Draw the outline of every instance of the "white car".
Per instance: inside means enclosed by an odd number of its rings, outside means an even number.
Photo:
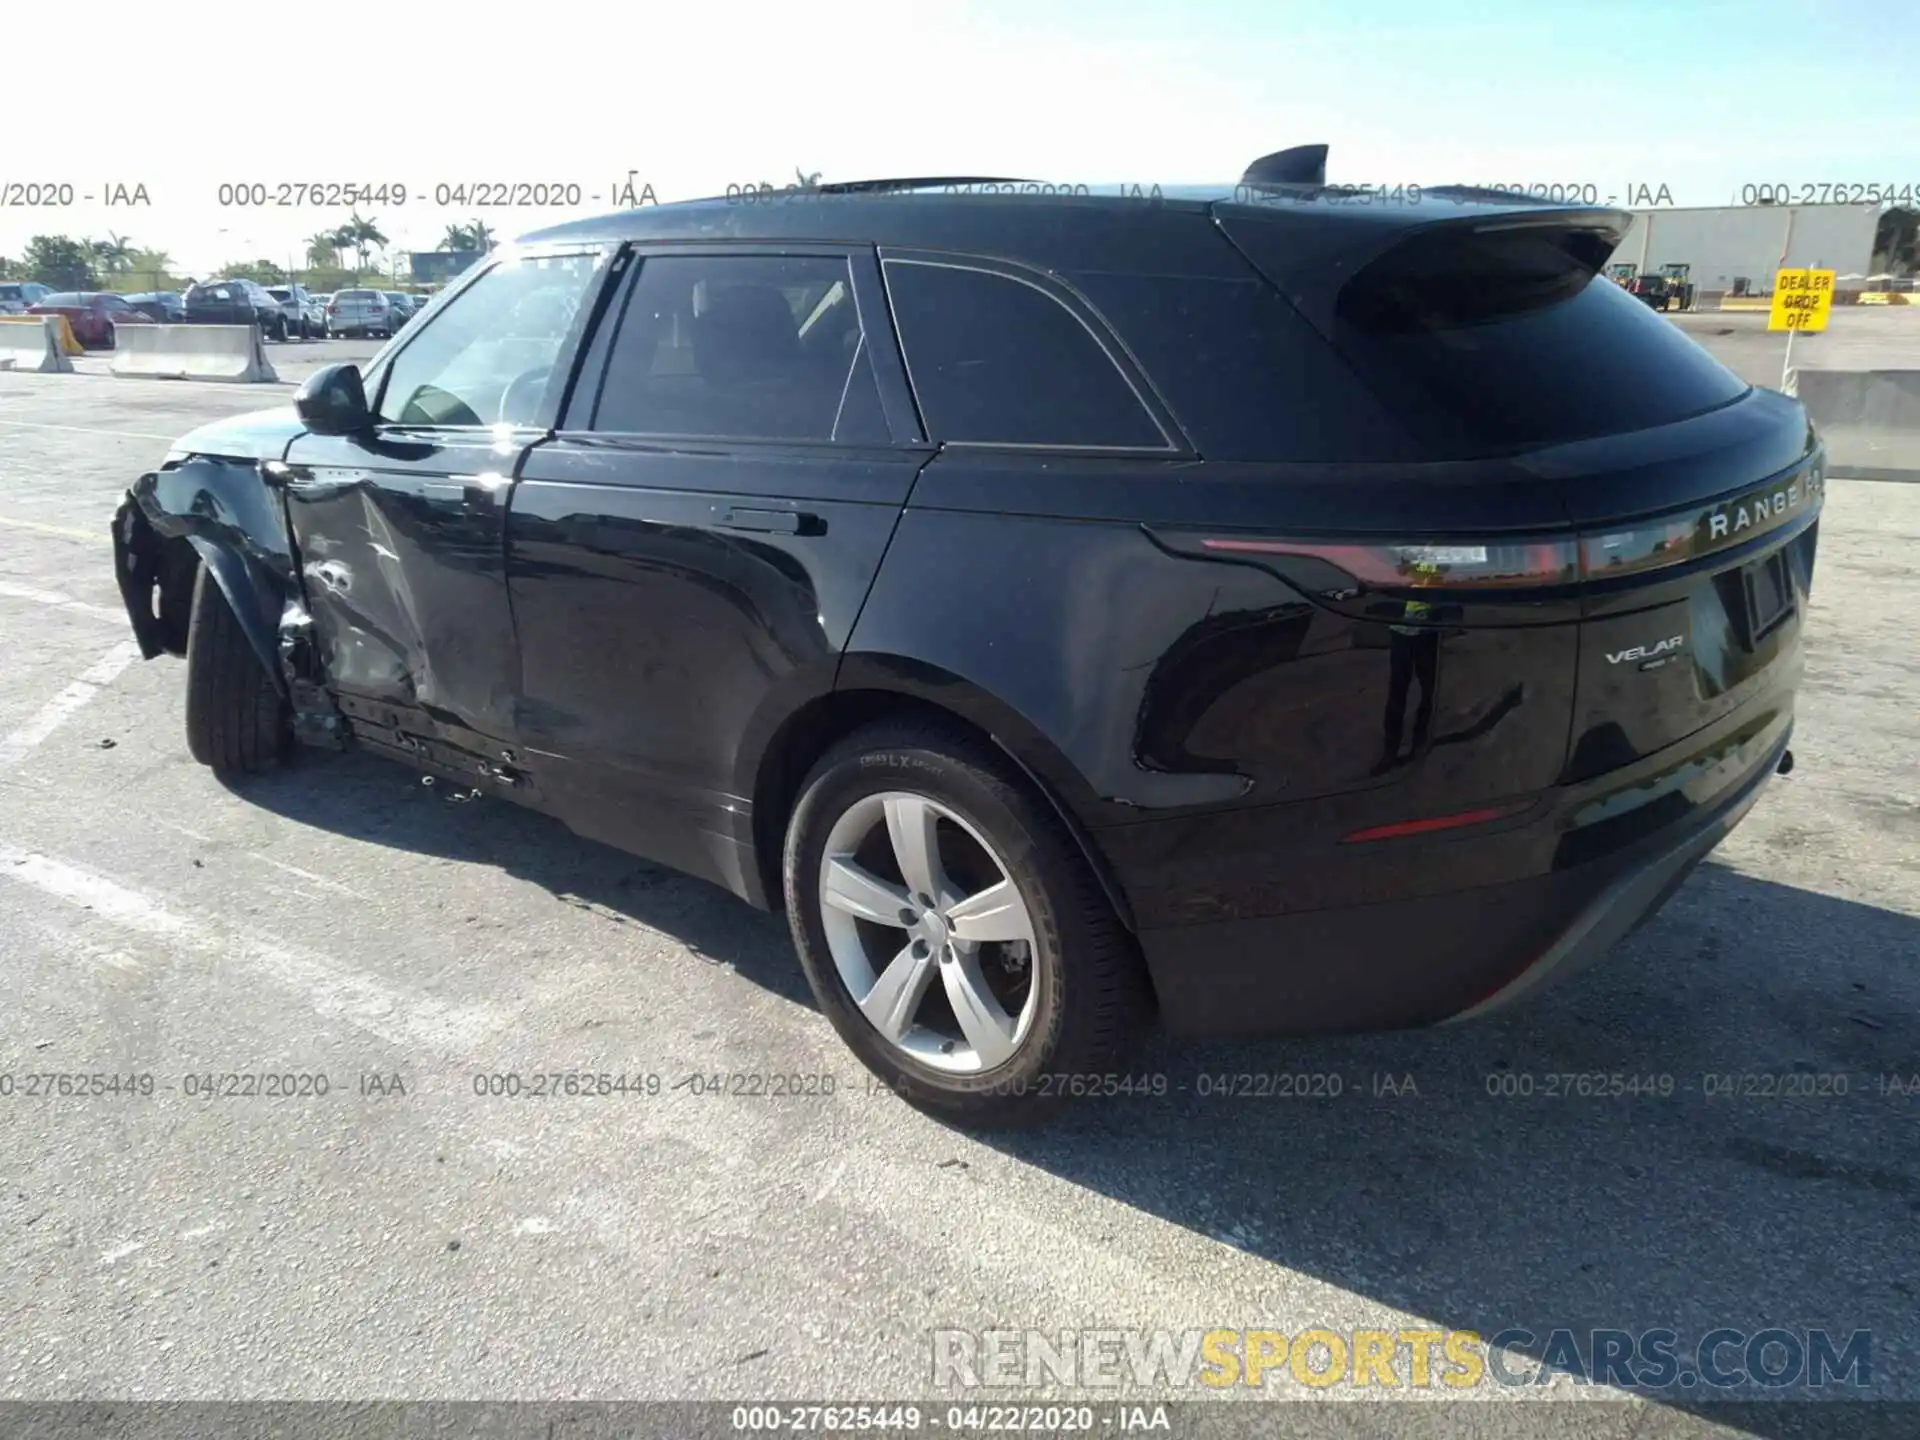
[[[46,295],[53,293],[51,287],[35,282],[0,282],[0,314],[24,315],[30,306],[40,303]]]
[[[376,289],[347,289],[336,292],[326,311],[329,333],[336,336],[363,335],[390,337],[401,323],[385,295]]]

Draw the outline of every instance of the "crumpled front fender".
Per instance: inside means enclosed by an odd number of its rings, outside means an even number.
[[[192,567],[182,565],[178,540],[190,545],[224,594],[266,671],[286,694],[279,634],[283,615],[299,594],[281,495],[268,472],[273,463],[212,456],[193,456],[140,476],[114,519],[116,577],[142,654],[185,653],[183,584],[192,585]]]

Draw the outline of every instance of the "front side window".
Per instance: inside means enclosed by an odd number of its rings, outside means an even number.
[[[887,285],[915,393],[932,437],[942,442],[1028,446],[1167,449],[1169,442],[1130,384],[1086,325],[1055,298],[1033,285],[994,271],[915,261],[889,260],[885,266]]]
[[[478,278],[397,354],[388,369],[377,410],[378,419],[387,424],[464,427],[532,423],[579,308],[589,292],[600,256],[593,254],[506,260]]]
[[[613,340],[592,429],[635,434],[884,444],[890,440],[856,305],[848,262],[838,257],[719,256],[645,258]]]

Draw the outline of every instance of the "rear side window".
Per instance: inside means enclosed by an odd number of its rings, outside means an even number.
[[[913,386],[931,436],[941,442],[1029,446],[1169,449],[1168,440],[1127,379],[1084,323],[1055,298],[1033,285],[993,271],[917,261],[889,260],[885,267],[888,289]]]
[[[1104,272],[1073,274],[1072,281],[1111,324],[1201,456],[1211,459],[1289,462],[1384,461],[1413,458],[1410,442],[1381,403],[1313,328],[1265,281]]]
[[[614,336],[592,429],[620,433],[884,444],[890,441],[845,259],[823,257],[645,257]]]
[[[1727,404],[1747,392],[1747,385],[1646,304],[1595,273],[1605,251],[1582,232],[1512,232],[1414,237],[1348,282],[1334,310],[1334,342],[1400,417],[1452,454],[1487,454],[1621,433],[1673,423]]]

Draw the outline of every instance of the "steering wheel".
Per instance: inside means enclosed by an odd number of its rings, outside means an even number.
[[[541,399],[552,367],[541,367],[521,374],[511,381],[502,393],[497,412],[497,422],[503,424],[525,424],[531,421]]]

